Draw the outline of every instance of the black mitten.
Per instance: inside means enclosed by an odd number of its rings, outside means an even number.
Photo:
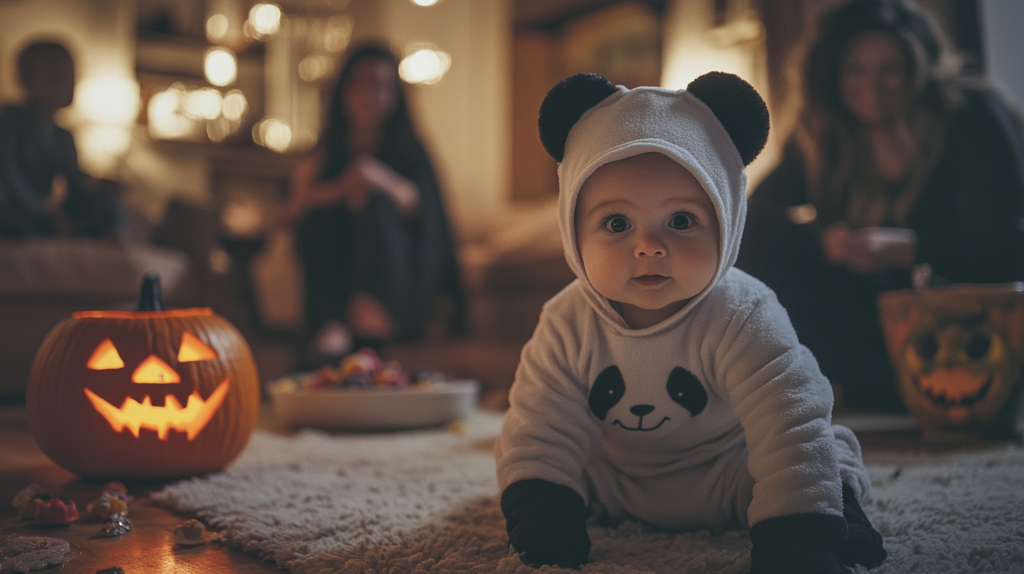
[[[551,565],[575,568],[587,562],[591,544],[586,528],[587,510],[582,497],[570,488],[539,479],[530,479],[516,482],[506,488],[501,497],[501,507],[504,515],[510,544],[521,554],[523,562],[532,566]]]
[[[752,543],[751,558],[751,574],[844,574],[848,571],[836,559],[836,547],[847,535],[847,524],[845,519],[838,516],[808,513],[791,515],[767,519],[757,523],[749,530]]]
[[[887,552],[884,548],[882,536],[871,525],[866,515],[860,505],[851,487],[843,483],[842,489],[843,497],[843,512],[848,524],[848,536],[839,543],[836,552],[837,559],[843,564],[849,565],[860,564],[869,568],[878,567],[887,557]]]

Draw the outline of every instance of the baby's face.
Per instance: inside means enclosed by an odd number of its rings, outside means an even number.
[[[648,153],[603,165],[588,178],[581,189],[575,211],[575,228],[577,243],[587,277],[599,293],[609,299],[631,328],[642,328],[656,324],[672,315],[710,284],[715,275],[719,259],[719,223],[713,204],[702,186],[688,170],[673,160],[659,153]]]

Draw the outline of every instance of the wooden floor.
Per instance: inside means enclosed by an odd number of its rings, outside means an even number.
[[[47,487],[52,495],[73,500],[83,513],[86,505],[98,495],[103,484],[85,481],[54,465],[37,448],[28,431],[24,409],[19,406],[0,406],[0,542],[11,535],[50,536],[68,540],[80,554],[68,566],[65,572],[92,574],[98,570],[118,566],[129,574],[212,574],[233,572],[245,574],[281,572],[273,562],[265,562],[216,541],[211,541],[203,546],[182,548],[173,543],[173,528],[190,517],[176,514],[155,504],[148,494],[162,487],[162,483],[128,483],[129,493],[136,498],[130,507],[130,516],[135,530],[119,538],[99,537],[104,522],[89,520],[63,527],[44,527],[18,519],[10,502],[15,494],[33,481]],[[843,415],[837,417],[837,422],[848,425],[856,431],[865,449],[865,460],[877,456],[891,456],[894,452],[939,451],[966,447],[962,444],[939,443],[926,440],[908,417],[887,415]],[[260,422],[262,429],[273,430],[280,427],[266,410]],[[966,448],[985,448],[999,445],[991,441],[972,444]]]
[[[106,538],[100,536],[104,522],[96,519],[58,527],[42,526],[18,519],[11,500],[18,491],[33,482],[45,486],[53,496],[73,500],[83,517],[88,503],[97,497],[104,483],[85,481],[53,464],[37,448],[28,431],[24,411],[21,407],[0,407],[0,542],[13,535],[57,537],[66,540],[81,554],[69,562],[64,572],[93,574],[98,570],[118,566],[127,574],[206,574],[235,573],[248,574],[282,572],[273,562],[263,563],[258,559],[213,540],[202,546],[180,547],[173,544],[173,529],[189,517],[177,515],[155,504],[148,494],[163,487],[162,483],[128,483],[129,494],[136,498],[128,510],[134,529],[120,538]],[[41,572],[57,572],[56,567]]]

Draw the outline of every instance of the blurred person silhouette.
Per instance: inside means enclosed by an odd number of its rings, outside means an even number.
[[[311,360],[325,363],[363,345],[378,349],[389,341],[414,341],[424,337],[430,325],[441,324],[458,333],[463,327],[463,302],[455,249],[440,190],[430,158],[416,134],[397,70],[397,60],[386,48],[370,43],[352,51],[331,93],[325,126],[318,147],[294,170],[285,217],[296,226],[296,246],[305,271],[305,316],[311,342]]]
[[[1015,116],[998,95],[978,82],[956,77],[954,61],[938,29],[914,4],[904,0],[853,0],[825,13],[802,66],[802,105],[796,129],[788,141],[780,164],[751,195],[747,224],[737,266],[768,283],[786,307],[802,342],[812,350],[837,391],[837,405],[853,410],[903,411],[892,368],[888,359],[876,309],[876,295],[885,290],[947,282],[1006,282],[1024,279],[1024,144]]]
[[[72,135],[55,123],[54,114],[73,102],[75,79],[74,61],[66,47],[56,41],[36,41],[23,48],[17,58],[18,78],[27,96],[23,104],[6,106],[0,113],[0,237],[25,239],[61,235],[97,237],[116,237],[124,222],[116,183],[93,178],[83,173],[78,163],[77,151]]]

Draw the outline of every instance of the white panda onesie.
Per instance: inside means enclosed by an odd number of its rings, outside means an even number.
[[[648,88],[621,88],[584,113],[570,130],[558,170],[560,230],[566,257],[578,279],[545,304],[536,331],[523,350],[495,454],[500,491],[520,480],[541,479],[573,489],[591,506],[616,517],[639,519],[665,528],[722,530],[749,526],[770,518],[802,513],[843,516],[841,482],[850,486],[859,499],[868,494],[870,483],[855,436],[848,428],[831,425],[832,390],[809,350],[799,343],[786,312],[766,285],[734,267],[746,212],[746,173],[740,155],[722,124],[702,101],[688,92]],[[710,196],[721,224],[720,258],[713,282],[674,315],[653,327],[632,330],[587,278],[576,243],[574,217],[577,198],[584,181],[601,165],[647,152],[663,153],[691,171]]]

